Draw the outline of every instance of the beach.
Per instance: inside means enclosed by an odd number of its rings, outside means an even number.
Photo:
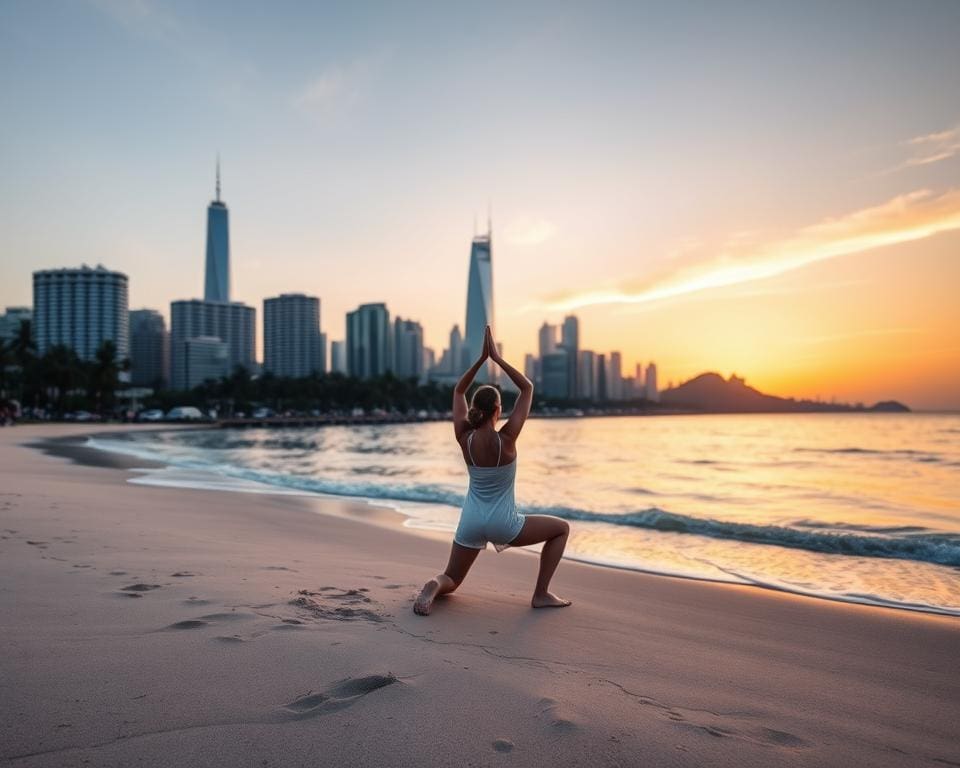
[[[0,605],[4,653],[0,662],[0,761],[17,766],[583,765],[587,766],[960,765],[959,620],[953,617],[828,601],[759,588],[637,573],[564,560],[551,588],[574,603],[569,609],[534,611],[528,604],[538,561],[527,552],[483,552],[461,588],[422,618],[410,610],[419,587],[446,565],[449,535],[404,529],[396,512],[364,504],[316,497],[141,486],[127,482],[144,461],[61,444],[55,456],[31,446],[60,437],[119,431],[117,425],[43,425],[0,429]]]

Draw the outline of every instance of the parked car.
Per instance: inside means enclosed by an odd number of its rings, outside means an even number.
[[[165,416],[164,412],[159,409],[148,409],[140,412],[137,417],[137,421],[150,422],[158,422],[163,420]]]
[[[276,414],[272,409],[265,407],[261,407],[253,411],[252,417],[255,419],[260,419],[271,418]]]
[[[198,421],[203,418],[202,413],[195,407],[187,406],[177,407],[170,410],[166,415],[166,420],[177,421]]]

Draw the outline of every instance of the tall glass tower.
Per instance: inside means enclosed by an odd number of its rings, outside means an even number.
[[[216,199],[208,205],[206,252],[205,283],[204,300],[210,302],[230,302],[229,246],[228,209],[220,198],[220,166],[218,157],[216,176]]]
[[[469,366],[479,357],[483,344],[485,326],[490,325],[495,331],[494,316],[492,271],[492,229],[488,220],[488,232],[484,235],[475,236],[472,241],[469,270],[464,344]],[[488,362],[478,373],[477,380],[483,382],[494,383],[494,366]]]

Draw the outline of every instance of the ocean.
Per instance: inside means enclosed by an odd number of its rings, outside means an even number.
[[[572,522],[566,557],[607,566],[762,587],[824,598],[960,616],[960,414],[835,414],[715,415],[530,419],[519,441],[517,499],[523,513],[558,515]],[[305,493],[349,497],[389,506],[403,514],[406,527],[454,531],[468,476],[449,422],[406,425],[223,429],[131,433],[128,437],[91,437],[92,446],[160,461],[166,468],[139,472],[132,482],[257,492]]]

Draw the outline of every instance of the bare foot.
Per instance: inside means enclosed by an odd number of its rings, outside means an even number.
[[[549,592],[543,594],[535,594],[532,599],[531,604],[533,608],[560,607],[565,607],[571,605],[571,601],[560,598]]]
[[[432,605],[440,586],[436,579],[431,579],[425,584],[415,602],[413,608],[414,612],[420,615],[429,615],[431,611]]]

